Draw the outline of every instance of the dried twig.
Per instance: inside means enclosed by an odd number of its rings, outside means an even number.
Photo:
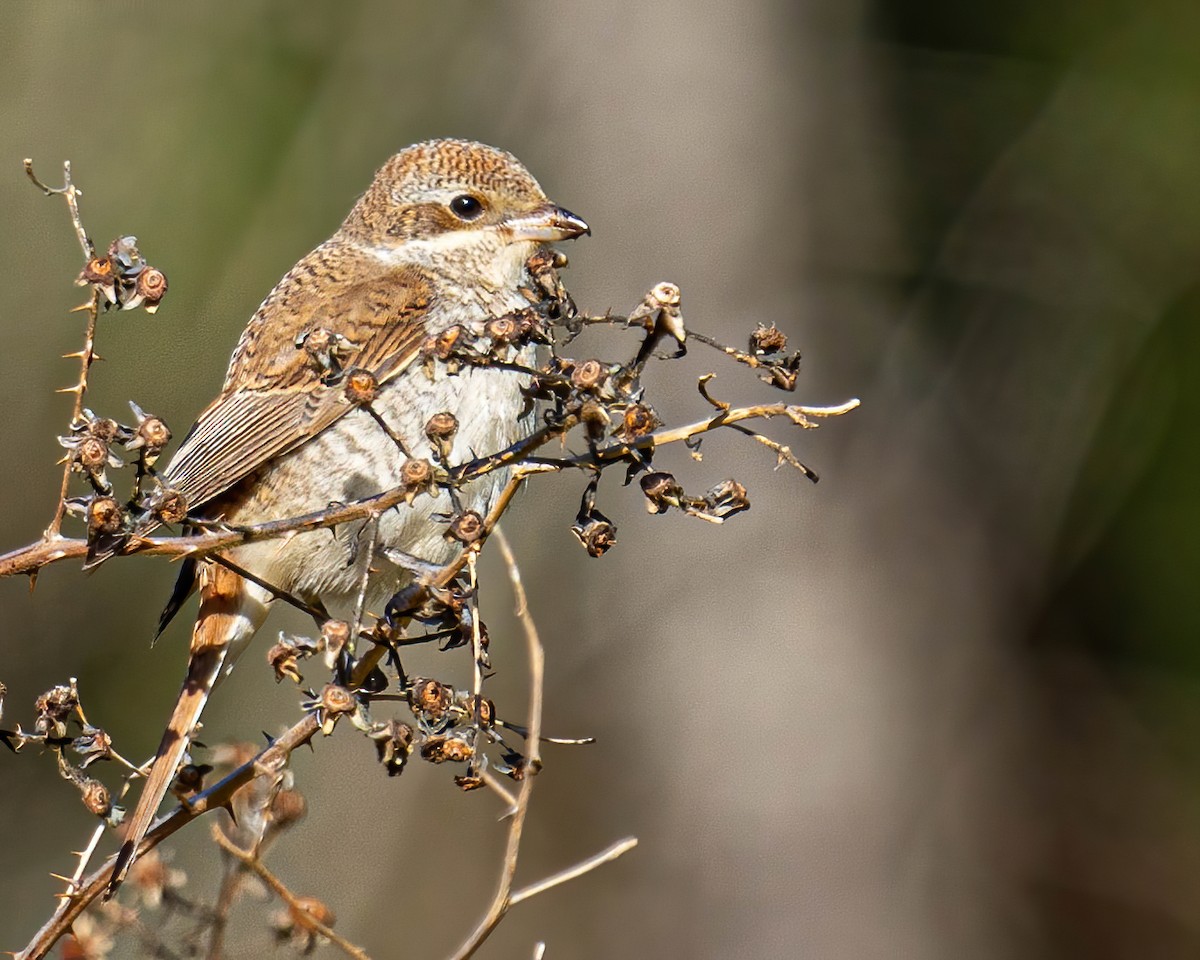
[[[536,626],[529,610],[519,568],[510,545],[498,527],[494,533],[506,566],[516,601],[515,611],[525,634],[530,680],[530,697],[527,738],[527,767],[509,827],[500,878],[491,903],[477,926],[452,956],[452,960],[465,960],[473,955],[494,930],[514,904],[583,874],[622,855],[636,845],[636,839],[628,838],[568,869],[513,893],[512,886],[518,862],[524,823],[527,814],[535,776],[541,762],[539,753],[544,675],[544,652]]]
[[[215,842],[224,850],[257,875],[290,909],[292,916],[309,930],[327,939],[355,960],[370,960],[369,956],[360,948],[338,934],[310,913],[303,902],[253,853],[243,850],[231,841],[218,826],[214,824],[211,834]]]

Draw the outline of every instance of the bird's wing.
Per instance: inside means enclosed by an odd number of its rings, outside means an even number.
[[[251,321],[234,354],[222,393],[201,415],[164,472],[165,483],[182,494],[191,509],[211,500],[263,465],[312,439],[351,409],[341,383],[326,384],[304,349],[296,346],[297,337],[320,328],[343,335],[349,343],[343,365],[371,370],[381,384],[401,373],[416,356],[426,333],[425,320],[433,297],[428,279],[414,268],[395,270],[366,279],[341,281],[339,277],[362,272],[345,270],[322,272],[316,253],[302,261],[281,281]]]

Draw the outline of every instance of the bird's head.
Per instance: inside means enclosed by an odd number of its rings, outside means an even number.
[[[394,156],[381,168],[343,226],[343,233],[382,260],[399,264],[411,263],[452,273],[466,282],[477,281],[489,286],[513,285],[525,263],[539,245],[574,238],[591,231],[581,218],[550,202],[534,178],[512,154],[479,143],[459,140],[434,140],[410,146]]]

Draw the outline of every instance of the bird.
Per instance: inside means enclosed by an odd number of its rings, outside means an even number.
[[[190,518],[249,524],[300,515],[397,487],[406,455],[434,459],[424,426],[433,414],[450,411],[459,423],[451,454],[458,462],[505,448],[533,430],[519,375],[504,370],[466,367],[455,375],[425,369],[417,360],[427,339],[458,325],[486,321],[530,306],[526,263],[549,244],[591,234],[586,221],[552,202],[518,159],[507,152],[470,140],[440,139],[410,145],[386,161],[336,232],[295,264],[266,296],[236,344],[220,394],[204,409],[161,475],[164,487],[183,497]],[[433,515],[453,512],[445,490],[379,516],[373,535],[379,550],[357,550],[353,531],[332,537],[328,529],[240,545],[221,552],[228,566],[206,559],[191,566],[173,601],[195,588],[200,595],[185,679],[118,852],[107,895],[112,896],[125,877],[183,758],[214,684],[227,673],[264,621],[275,597],[267,583],[324,610],[352,604],[365,579],[371,600],[389,596],[408,574],[390,558],[405,554],[432,563],[447,563],[455,552]],[[379,390],[371,409],[403,443],[397,444],[304,347],[313,338],[331,345],[327,359],[371,375]],[[504,481],[498,472],[482,476],[459,491],[457,507],[486,515]]]

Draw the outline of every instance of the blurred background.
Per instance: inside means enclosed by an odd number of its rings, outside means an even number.
[[[51,516],[69,383],[80,338],[78,251],[61,202],[39,196],[20,171],[27,155],[51,183],[63,158],[74,161],[86,223],[99,243],[129,232],[172,283],[162,311],[105,317],[90,406],[118,418],[131,398],[183,431],[216,390],[240,328],[279,275],[334,228],[389,153],[431,135],[476,137],[516,152],[555,199],[589,219],[595,235],[572,246],[568,283],[582,307],[628,311],[657,280],[680,283],[688,325],[739,344],[757,321],[775,321],[806,354],[797,400],[825,404],[860,395],[863,409],[801,437],[777,431],[823,478],[817,487],[772,467],[770,453],[735,436],[709,439],[703,464],[663,456],[697,490],[733,473],[749,487],[754,509],[720,529],[679,516],[646,517],[637,492],[609,486],[600,506],[620,524],[619,547],[593,561],[570,538],[580,479],[541,479],[508,519],[548,650],[546,731],[599,737],[594,747],[547,748],[518,882],[537,879],[632,833],[642,844],[623,860],[516,908],[480,955],[525,958],[542,938],[551,957],[959,958],[1194,957],[1200,949],[1200,601],[1200,449],[1194,434],[1200,410],[1200,7],[1170,0],[1009,0],[983,5],[940,0],[502,4],[401,2],[158,4],[115,1],[7,8],[0,65],[0,257],[11,269],[0,321],[0,408],[6,409],[0,465],[0,545],[32,541]],[[503,840],[493,796],[458,793],[447,770],[418,763],[392,781],[349,727],[295,761],[312,813],[268,858],[294,889],[324,895],[343,933],[378,957],[446,955],[490,897]],[[67,564],[0,587],[5,724],[31,723],[37,693],[77,675],[91,716],[133,756],[153,751],[183,670],[187,629],[178,623],[152,651],[148,639],[176,570],[137,558],[86,576]],[[0,755],[0,948],[20,949],[43,919],[92,822],[48,757]],[[296,717],[297,691],[270,681],[263,637],[207,711],[205,740],[256,737]],[[693,376],[717,368],[717,395],[745,402],[774,397],[748,373],[694,352],[659,396],[670,421],[703,415]],[[487,587],[501,712],[523,714],[524,663],[501,576]],[[195,828],[170,845],[198,895],[213,887],[212,849]],[[247,901],[235,915],[229,957],[257,956],[268,942],[263,906]],[[460,651],[412,663],[449,680],[466,665]],[[304,627],[280,612],[270,628]]]

